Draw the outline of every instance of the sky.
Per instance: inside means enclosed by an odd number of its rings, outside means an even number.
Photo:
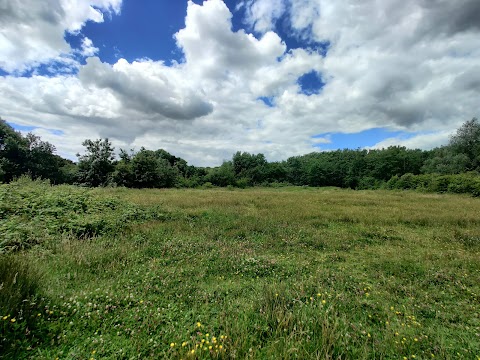
[[[202,1],[164,0],[0,0],[0,116],[20,132],[32,132],[55,145],[59,155],[75,160],[85,139],[109,138],[117,149],[164,149],[196,166],[218,166],[238,151],[264,154],[270,162],[317,151],[351,148],[381,148],[393,145],[429,149],[446,144],[451,134],[466,121],[480,115],[480,4],[477,0],[210,0]]]

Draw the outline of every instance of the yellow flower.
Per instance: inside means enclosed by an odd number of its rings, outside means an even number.
[[[370,339],[371,336],[369,332],[367,335]]]
[[[2,320],[7,320],[8,318],[8,316],[4,316],[3,315]]]
[[[322,304],[326,304],[326,300],[322,300]]]
[[[415,340],[413,341],[418,342],[418,339],[416,338],[413,339]]]
[[[390,310],[392,310],[393,312],[394,308],[393,305],[392,307],[391,305]]]
[[[172,349],[175,345],[175,344],[173,341],[170,345],[171,348],[172,346]]]
[[[195,350],[193,348],[190,352],[191,354],[195,354]]]
[[[197,327],[201,328],[200,327],[202,326],[200,322],[197,322],[196,326],[197,324]]]
[[[10,320],[12,323],[16,322],[16,320],[17,319],[13,318]]]
[[[93,350],[91,353],[93,356],[96,352],[96,350]]]
[[[208,337],[209,337],[209,333],[206,333],[205,336]]]
[[[185,347],[187,344],[187,342],[183,342],[182,345],[182,347]]]
[[[212,346],[209,346],[208,349],[211,350],[212,348]]]
[[[222,349],[224,347],[221,345],[219,345],[219,349]]]

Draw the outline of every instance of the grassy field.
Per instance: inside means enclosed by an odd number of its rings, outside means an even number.
[[[0,321],[0,358],[65,359],[386,359],[480,359],[480,200],[461,196],[384,191],[354,191],[333,189],[285,188],[281,189],[144,190],[100,189],[87,192],[96,198],[113,198],[149,214],[120,231],[109,231],[97,236],[80,238],[64,233],[14,253],[0,255],[0,271],[3,275],[3,291],[14,292],[17,286],[28,300],[12,304],[2,297],[4,313]]]

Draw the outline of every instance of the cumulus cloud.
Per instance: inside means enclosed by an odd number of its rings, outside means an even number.
[[[422,130],[451,128],[472,117],[478,110],[479,91],[478,84],[478,62],[480,58],[480,19],[474,15],[479,13],[479,4],[477,0],[445,1],[414,0],[362,1],[348,0],[341,2],[330,0],[284,0],[284,16],[288,18],[293,33],[300,37],[308,37],[311,42],[329,42],[330,47],[322,65],[322,77],[327,83],[318,96],[310,96],[306,105],[304,95],[285,93],[278,103],[284,105],[286,110],[304,117],[306,123],[313,125],[315,120],[308,118],[308,112],[318,114],[317,124],[324,124],[329,130],[333,123],[336,131],[353,132],[373,127],[385,127],[418,131]],[[249,11],[255,12],[255,4],[261,4],[268,0],[255,0]]]
[[[30,0],[0,0],[0,67],[8,72],[20,72],[53,60],[59,61],[64,57],[68,57],[72,50],[64,38],[65,32],[74,33],[78,32],[87,21],[104,22],[104,14],[120,14],[122,0],[50,0],[46,1]],[[93,44],[86,44],[91,51]]]
[[[180,68],[164,66],[162,62],[155,62],[150,60],[136,61],[130,64],[123,58],[113,65],[102,63],[97,57],[87,59],[87,64],[80,69],[79,77],[83,84],[87,86],[92,85],[100,89],[107,89],[116,96],[125,108],[134,109],[144,114],[160,115],[165,118],[180,120],[189,120],[206,115],[214,110],[212,105],[203,99],[196,89],[191,88],[185,75]]]
[[[335,132],[354,133],[373,128],[385,128],[392,131],[402,130],[414,134],[409,138],[391,138],[378,143],[376,147],[400,144],[411,147],[429,148],[448,142],[448,135],[465,121],[478,114],[480,75],[480,30],[477,18],[470,15],[478,12],[478,1],[414,0],[359,1],[309,0],[249,0],[241,2],[251,29],[261,33],[253,35],[244,30],[232,31],[232,13],[222,0],[209,0],[200,5],[189,1],[184,27],[175,34],[176,45],[183,53],[182,62],[167,66],[164,62],[142,59],[131,62],[121,59],[114,64],[105,63],[96,57],[97,49],[86,37],[83,41],[83,55],[91,56],[76,74],[49,77],[36,75],[29,78],[2,77],[0,83],[0,107],[3,118],[19,124],[64,131],[61,136],[44,130],[43,134],[57,146],[61,153],[77,153],[84,138],[109,137],[117,147],[134,147],[163,148],[197,165],[217,165],[238,150],[264,153],[270,161],[317,150],[332,140],[327,136],[312,136]],[[46,60],[70,50],[63,40],[63,31],[79,31],[85,21],[102,21],[104,13],[120,12],[120,0],[84,1],[51,0],[52,11],[42,17],[42,6],[32,1],[32,16],[43,24],[50,24],[53,36],[44,41]],[[8,34],[0,39],[0,64],[5,67],[6,52],[18,53],[9,65],[13,69],[30,66],[40,48],[27,46],[27,41],[16,44]],[[291,27],[291,36],[329,44],[327,55],[305,48],[289,49],[275,30],[278,22]],[[304,94],[298,80],[303,75],[315,71],[327,85],[312,94]],[[75,18],[69,18],[65,6],[72,3]],[[20,15],[19,10],[0,5],[10,14]],[[268,98],[273,106],[264,103],[260,98]],[[35,38],[25,37],[35,45]]]

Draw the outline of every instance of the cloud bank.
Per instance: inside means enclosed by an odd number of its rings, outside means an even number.
[[[460,124],[478,114],[480,101],[480,21],[474,14],[480,13],[480,6],[476,0],[443,1],[411,0],[364,1],[304,0],[249,0],[239,4],[245,13],[246,30],[232,31],[232,13],[221,0],[208,0],[199,5],[189,1],[183,29],[179,29],[174,38],[184,60],[167,66],[164,62],[140,58],[132,62],[121,59],[114,64],[105,63],[97,57],[98,50],[89,38],[83,40],[81,55],[89,58],[83,66],[75,61],[73,51],[63,37],[65,32],[79,32],[87,21],[102,22],[105,16],[120,16],[121,0],[85,1],[53,0],[41,5],[34,1],[0,2],[0,20],[4,25],[0,30],[0,67],[9,72],[20,72],[51,61],[71,62],[79,71],[69,75],[19,77],[5,74],[0,81],[0,115],[12,122],[39,128],[45,140],[52,141],[63,154],[71,156],[81,150],[81,143],[85,138],[110,137],[117,146],[163,148],[197,165],[217,165],[238,150],[264,153],[270,161],[321,149],[322,143],[311,136],[334,132],[354,133],[373,128],[407,131],[417,135],[407,139],[386,139],[376,146],[400,144],[425,148],[441,145]],[[304,93],[298,78],[313,71],[326,83],[317,93]],[[279,34],[286,33],[306,46],[289,50]],[[317,43],[330,43],[327,54],[314,50]],[[261,98],[269,98],[272,106],[267,105]],[[44,129],[61,130],[61,135]]]

